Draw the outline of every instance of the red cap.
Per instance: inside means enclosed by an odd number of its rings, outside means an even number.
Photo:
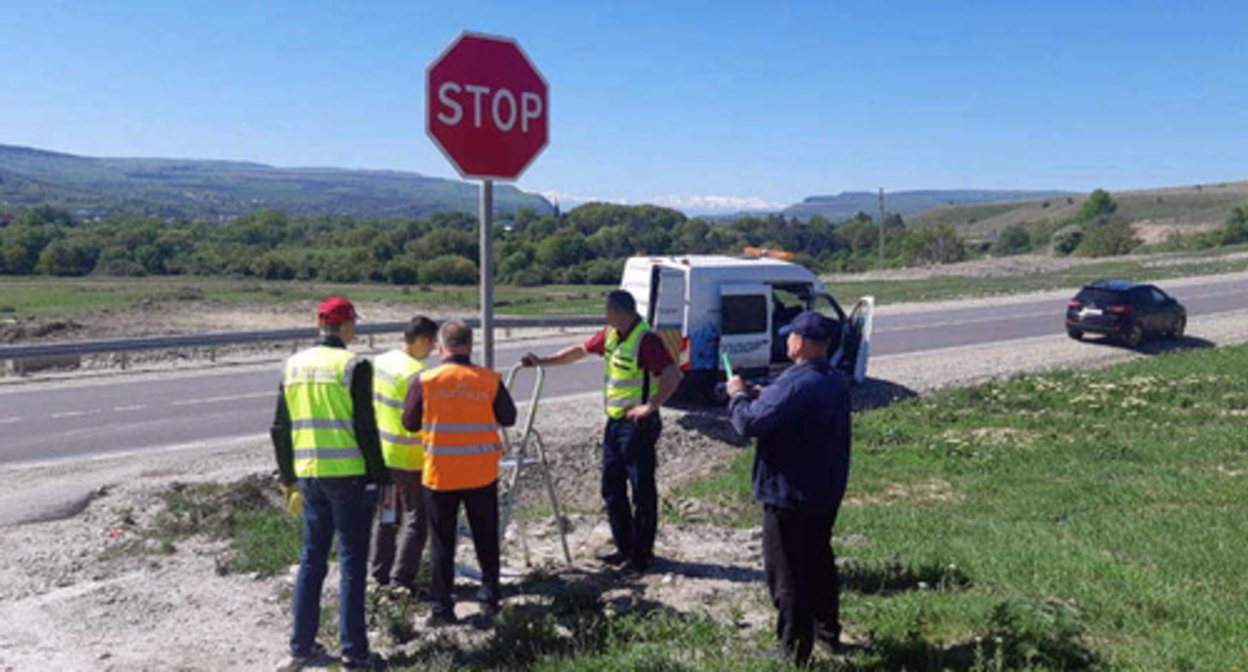
[[[326,299],[319,305],[317,315],[319,324],[326,324],[333,325],[356,321],[358,316],[353,304],[344,297],[334,296]]]

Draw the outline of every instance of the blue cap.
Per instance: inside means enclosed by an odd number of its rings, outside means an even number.
[[[795,333],[804,338],[825,342],[830,342],[835,338],[837,331],[835,321],[815,311],[805,311],[796,316],[790,323],[779,330],[780,335],[785,336],[791,333]]]

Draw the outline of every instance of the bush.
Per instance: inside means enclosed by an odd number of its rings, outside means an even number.
[[[1116,212],[1118,205],[1109,193],[1101,189],[1096,189],[1089,196],[1082,205],[1079,212],[1079,218],[1082,222],[1104,221]]]
[[[510,277],[510,283],[519,287],[534,287],[543,285],[543,279],[540,272],[530,269],[526,269],[513,273]]]
[[[277,252],[267,252],[254,260],[251,266],[251,271],[255,276],[270,280],[293,280],[296,276],[296,270],[283,255]]]
[[[475,284],[478,279],[478,273],[476,265],[469,259],[455,255],[445,255],[433,259],[419,268],[419,282],[424,285],[436,284],[465,285]]]
[[[385,273],[389,282],[395,285],[407,286],[414,285],[419,281],[419,268],[415,261],[405,258],[395,258],[388,262],[385,269]]]
[[[938,227],[924,228],[906,233],[901,242],[902,255],[909,264],[937,264],[952,263],[963,260],[966,255],[966,248],[951,225]]]
[[[1117,256],[1127,254],[1140,245],[1140,241],[1135,237],[1129,222],[1115,222],[1091,226],[1085,233],[1083,241],[1078,248],[1078,256],[1093,257]]]
[[[1248,208],[1236,207],[1225,224],[1219,231],[1219,243],[1224,246],[1236,245],[1248,242]]]
[[[1004,229],[991,247],[992,254],[999,256],[1007,256],[1025,253],[1030,251],[1032,247],[1031,233],[1021,224],[1012,224]]]
[[[992,611],[990,641],[1000,642],[1000,660],[1008,669],[1087,669],[1095,667],[1098,661],[1083,643],[1084,629],[1080,612],[1074,607],[1058,601],[1015,597],[1000,603]]]
[[[1051,242],[1052,251],[1057,255],[1066,256],[1070,255],[1078,249],[1083,241],[1084,236],[1082,227],[1078,225],[1073,224],[1062,228],[1057,231],[1052,235]]]
[[[590,263],[586,268],[586,283],[597,285],[618,285],[622,279],[624,260],[611,261],[607,260],[597,260]]]

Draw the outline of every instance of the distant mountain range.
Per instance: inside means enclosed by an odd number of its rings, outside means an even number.
[[[914,190],[916,191],[885,192],[885,208],[887,212],[900,214],[905,217],[935,208],[956,205],[1033,200],[1065,195],[1070,192],[1033,190]],[[879,209],[878,192],[843,192],[836,195],[822,195],[810,196],[800,203],[790,206],[783,211],[784,215],[805,220],[817,214],[835,222],[844,220],[862,212],[875,216]]]
[[[272,208],[294,215],[349,215],[359,217],[422,217],[441,212],[477,212],[479,187],[473,183],[429,177],[409,172],[311,168],[279,168],[258,163],[202,160],[122,158],[93,158],[0,144],[0,206],[51,204],[98,213],[114,212],[218,222],[261,209]],[[523,192],[511,186],[495,186],[495,208],[504,213],[527,207],[541,213],[553,212],[553,206],[542,196]]]

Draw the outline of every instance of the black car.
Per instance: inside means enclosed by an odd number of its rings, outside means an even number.
[[[1080,340],[1088,333],[1107,335],[1118,339],[1133,348],[1155,334],[1181,339],[1186,329],[1186,310],[1180,303],[1155,286],[1122,281],[1100,280],[1087,285],[1069,303],[1066,315],[1066,331],[1071,338]]]

